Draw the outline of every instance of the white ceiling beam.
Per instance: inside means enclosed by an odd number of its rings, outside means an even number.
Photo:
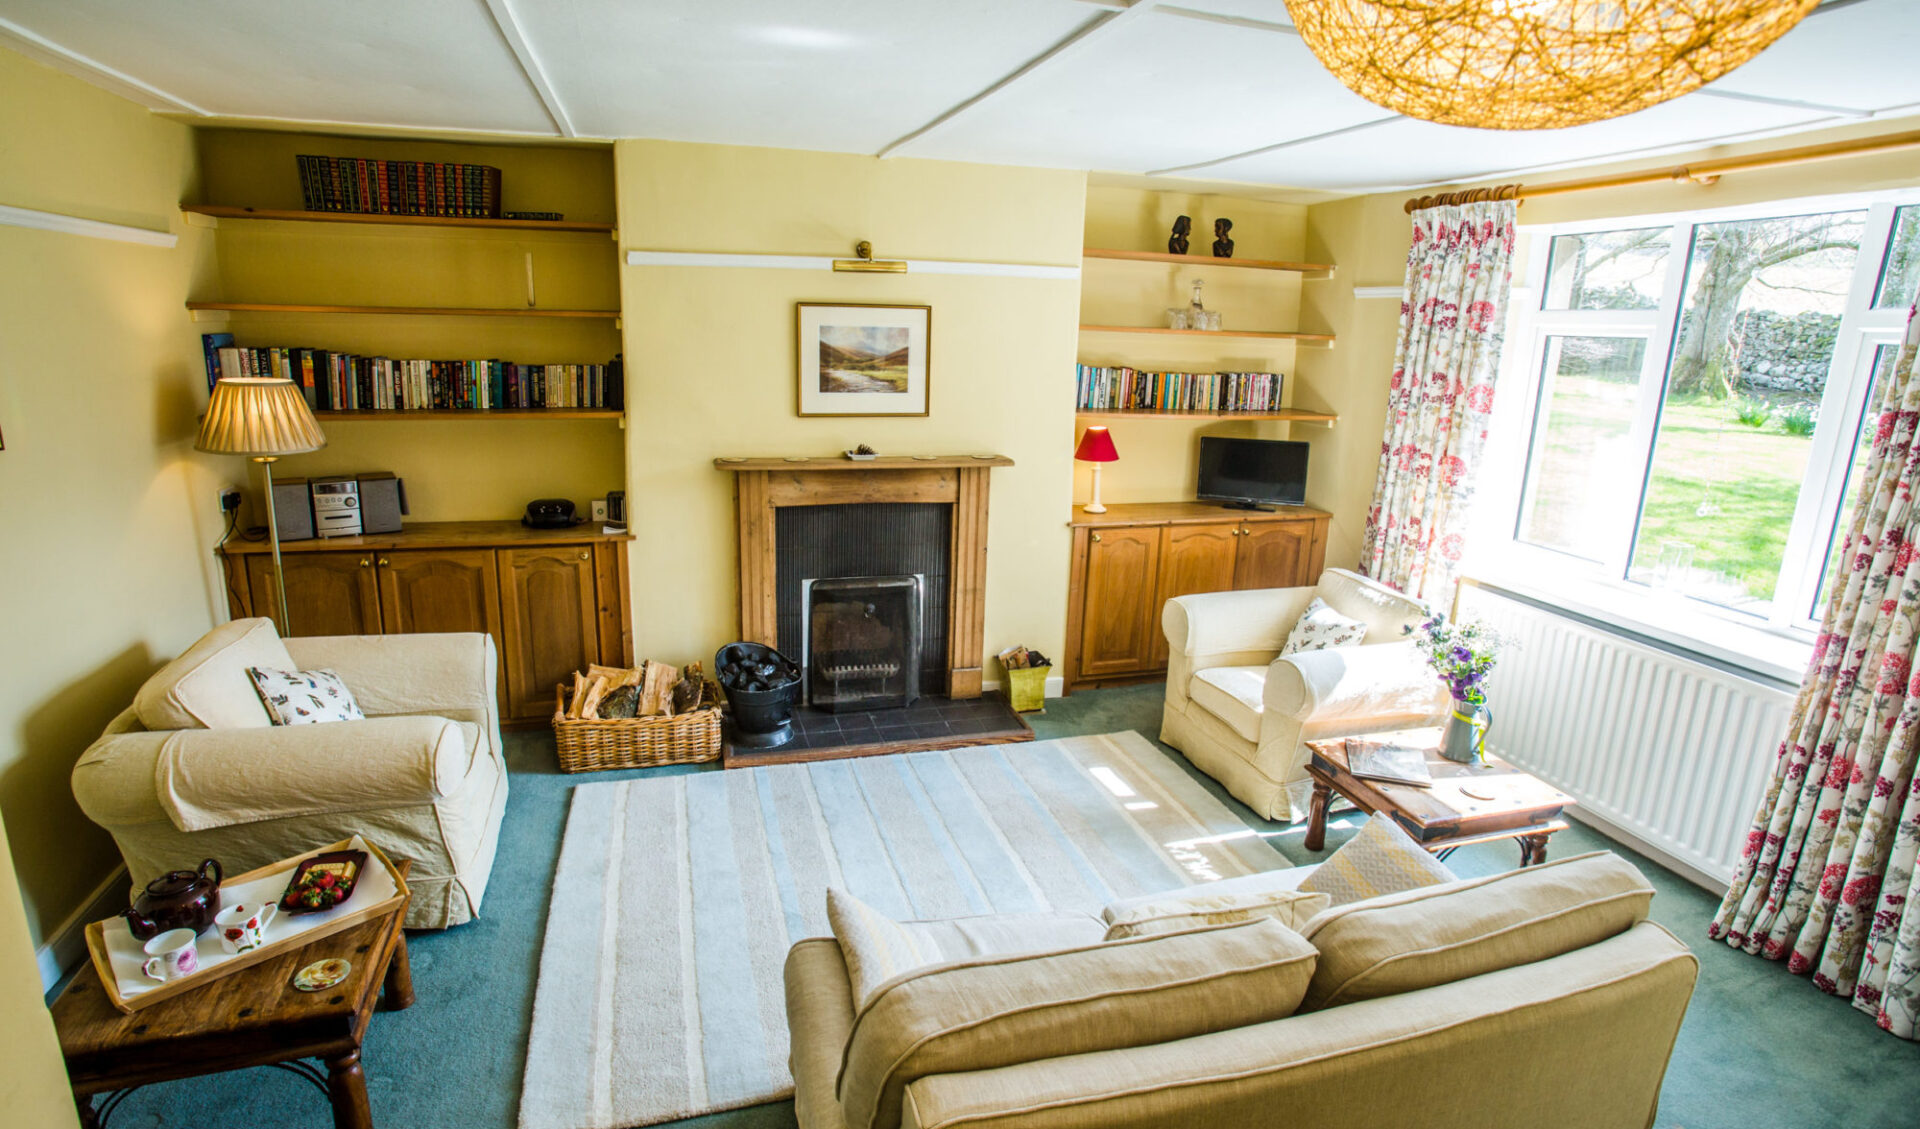
[[[1146,176],[1165,176],[1189,172],[1278,151],[1373,128],[1387,123],[1402,120],[1402,115],[1390,114],[1380,118],[1317,134],[1298,138],[1209,160],[1178,166],[1147,171]]]
[[[885,146],[875,156],[882,158],[897,155],[904,148],[925,138],[971,109],[1010,87],[1047,63],[1062,58],[1083,47],[1091,40],[1142,16],[1158,7],[1158,0],[1134,0],[1121,9],[1099,4],[1106,10],[1092,18],[1057,43],[978,93],[947,110],[920,127]]]
[[[1796,109],[1802,109],[1837,116],[1865,119],[1875,116],[1874,111],[1794,99],[1744,93],[1707,87],[1691,92],[1697,96]]]
[[[0,18],[0,40],[26,55],[152,110],[211,116],[208,110],[46,38],[8,19]]]
[[[515,57],[526,80],[542,103],[546,113],[562,137],[579,137],[559,96],[553,88],[537,55],[527,40],[508,0],[485,0],[486,6],[497,29]]]
[[[1157,9],[1161,13],[1187,19],[1261,31],[1299,36],[1297,28],[1288,23],[1236,16],[1171,5],[1162,5]]]

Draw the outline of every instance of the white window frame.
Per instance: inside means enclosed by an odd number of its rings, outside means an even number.
[[[1466,574],[1629,627],[1767,675],[1798,680],[1817,625],[1813,603],[1844,492],[1877,347],[1901,341],[1907,309],[1872,309],[1897,209],[1920,203],[1920,188],[1775,201],[1688,213],[1621,217],[1519,227],[1528,249],[1525,278],[1515,279],[1493,425],[1482,473]],[[1649,480],[1670,355],[1674,346],[1697,225],[1830,212],[1864,210],[1861,245],[1839,327],[1803,486],[1799,493],[1773,600],[1763,616],[1690,598],[1626,579]],[[1621,485],[1637,492],[1632,506],[1619,506],[1605,540],[1608,550],[1601,562],[1519,540],[1535,431],[1540,411],[1549,336],[1641,337],[1646,343],[1628,445],[1640,481]],[[1668,227],[1667,261],[1658,306],[1648,310],[1541,310],[1554,236]]]

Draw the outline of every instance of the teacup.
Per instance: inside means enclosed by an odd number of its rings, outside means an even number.
[[[262,904],[237,904],[221,911],[215,918],[215,925],[223,949],[231,955],[245,953],[264,944],[266,932],[277,915],[277,905],[270,902]]]
[[[196,947],[197,935],[195,930],[183,928],[164,932],[148,940],[142,948],[149,958],[142,963],[142,971],[147,978],[164,983],[193,973],[199,966]]]

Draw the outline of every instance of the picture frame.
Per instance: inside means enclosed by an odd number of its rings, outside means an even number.
[[[930,375],[931,307],[927,305],[802,302],[796,303],[796,414],[802,416],[924,417],[930,415]]]

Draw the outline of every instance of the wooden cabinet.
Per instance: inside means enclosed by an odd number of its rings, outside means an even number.
[[[1306,507],[1286,507],[1237,517],[1219,507],[1192,502],[1110,506],[1104,515],[1074,510],[1067,647],[1062,666],[1066,690],[1101,682],[1143,678],[1164,672],[1170,652],[1161,627],[1161,611],[1168,598],[1222,590],[1304,586],[1316,583],[1323,566],[1328,514]]]
[[[507,699],[515,716],[553,713],[556,684],[601,658],[592,552],[587,546],[502,549],[499,553],[501,602],[506,640],[505,651],[514,657],[507,678]]]
[[[282,546],[291,635],[482,632],[493,636],[501,659],[500,707],[503,721],[536,726],[552,716],[555,684],[593,663],[632,665],[626,538],[572,530],[536,531],[511,522],[415,523],[399,534],[290,543]],[[266,545],[242,542],[223,549],[230,609],[233,616],[272,615],[275,604],[272,561]]]
[[[1151,529],[1115,528],[1092,533],[1085,555],[1082,583],[1089,603],[1110,610],[1110,614],[1083,619],[1079,649],[1081,667],[1092,677],[1137,673],[1148,666],[1152,628],[1146,590],[1151,587],[1160,551],[1159,531]]]

